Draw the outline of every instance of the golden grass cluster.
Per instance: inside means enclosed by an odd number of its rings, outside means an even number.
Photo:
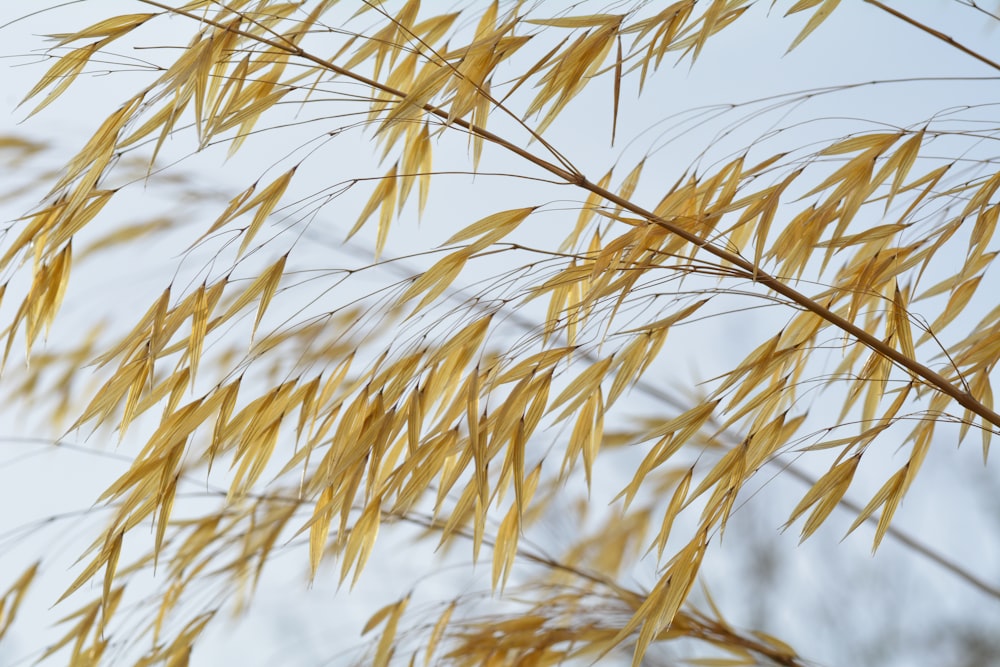
[[[350,22],[336,1],[194,0],[185,3],[139,0],[147,11],[105,18],[77,32],[55,35],[54,63],[27,97],[38,111],[58,101],[99,55],[163,19],[188,22],[192,40],[104,121],[51,185],[43,203],[5,233],[0,270],[29,276],[6,326],[6,365],[16,340],[27,346],[33,374],[94,364],[101,382],[75,410],[70,430],[116,428],[134,462],[100,497],[114,513],[64,598],[99,580],[100,594],[65,620],[70,629],[45,655],[69,648],[71,665],[102,665],[115,634],[114,617],[133,574],[157,567],[156,614],[128,643],[143,648],[136,665],[182,665],[217,610],[186,616],[185,596],[208,580],[220,584],[219,604],[255,584],[275,549],[302,535],[313,578],[326,560],[338,563],[340,581],[355,581],[376,550],[380,526],[402,521],[418,524],[443,544],[468,539],[474,559],[486,545],[492,553],[492,587],[503,592],[519,561],[544,566],[526,613],[488,621],[463,616],[460,602],[448,604],[412,654],[414,663],[549,665],[629,649],[637,666],[651,645],[686,636],[722,649],[728,664],[803,664],[791,647],[765,633],[749,634],[687,604],[703,557],[724,528],[742,491],[758,469],[793,449],[834,451],[836,459],[789,513],[789,524],[804,516],[803,539],[817,530],[844,498],[867,451],[889,432],[908,455],[859,513],[851,530],[878,514],[877,548],[943,421],[980,431],[984,456],[1000,422],[992,402],[991,379],[1000,351],[1000,306],[984,312],[969,333],[945,344],[939,333],[970,308],[994,259],[1000,172],[951,179],[954,161],[929,167],[921,152],[940,132],[931,125],[841,136],[806,154],[736,155],[681,178],[655,201],[639,202],[646,158],[588,176],[546,134],[587,88],[602,85],[614,114],[607,134],[614,142],[627,90],[644,90],[664,63],[695,58],[754,4],[746,0],[640,3],[622,14],[547,14],[549,3],[481,3],[444,15],[434,3],[363,4]],[[31,352],[52,326],[70,282],[75,240],[124,187],[107,187],[122,155],[146,149],[152,180],[158,155],[169,138],[193,133],[195,151],[223,142],[235,154],[283,103],[310,105],[339,87],[353,91],[357,128],[371,130],[372,148],[387,165],[347,237],[374,227],[374,258],[382,257],[396,220],[422,212],[437,190],[433,147],[450,132],[468,137],[468,172],[476,171],[486,151],[507,152],[538,178],[572,191],[583,203],[560,247],[543,250],[538,271],[501,275],[473,300],[454,296],[481,263],[524,250],[517,233],[538,222],[545,202],[493,212],[451,234],[434,264],[393,286],[378,308],[365,312],[348,301],[313,319],[274,325],[268,314],[290,297],[297,245],[280,248],[251,279],[234,273],[244,259],[277,248],[265,235],[306,161],[246,187],[190,238],[191,248],[229,232],[238,242],[231,268],[188,287],[169,283],[121,338],[95,350],[92,339],[61,355]],[[685,407],[665,402],[656,417],[605,433],[613,409],[644,383],[666,390],[669,379],[648,376],[672,329],[712,313],[715,295],[734,286],[789,311],[788,322]],[[643,453],[612,520],[553,560],[519,543],[526,527],[543,515],[573,470],[597,485],[602,454],[626,446]],[[178,485],[222,462],[231,470],[215,511],[175,518]],[[408,659],[399,641],[408,595],[373,616],[365,631],[380,628],[370,659],[377,666]],[[841,420],[802,436],[810,407],[800,390],[808,382],[845,388]],[[497,333],[510,310],[538,300],[546,314],[516,346]],[[649,591],[622,582],[624,562],[645,552],[658,560],[658,580]],[[837,0],[802,0],[784,9],[809,15],[793,49],[837,9]],[[929,265],[964,238],[965,263],[929,288],[920,282]],[[36,571],[33,565],[3,596],[2,637]],[[840,364],[816,381],[808,358],[833,339],[841,350]],[[143,228],[124,227],[102,243],[140,244]],[[370,322],[417,332],[395,339],[370,335]],[[124,560],[122,544],[141,543],[153,524],[151,548]],[[926,216],[928,202],[947,202],[939,216]],[[648,305],[656,288],[675,297]],[[443,303],[458,317],[435,321]],[[585,611],[595,606],[612,610],[601,619]],[[242,323],[235,346],[224,338]]]

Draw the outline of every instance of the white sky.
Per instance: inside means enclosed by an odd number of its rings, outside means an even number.
[[[587,110],[553,126],[550,139],[595,181],[618,156],[628,166],[652,145],[662,146],[663,187],[669,186],[702,149],[712,132],[665,118],[705,105],[741,102],[794,90],[913,76],[992,76],[995,72],[863,3],[847,3],[794,53],[782,56],[804,19],[780,20],[784,4],[765,19],[766,1],[751,16],[712,40],[692,69],[687,62],[655,79],[639,104],[632,104],[633,89],[624,90],[616,147],[603,143],[610,123],[607,87],[596,86],[583,101]],[[865,528],[841,544],[837,542],[852,518],[845,512],[834,513],[829,526],[796,550],[797,526],[781,537],[776,532],[805,487],[775,481],[753,500],[740,524],[705,564],[714,597],[742,623],[753,624],[756,612],[769,614],[769,630],[824,665],[859,664],[842,632],[854,632],[858,643],[884,641],[889,647],[878,664],[915,664],[922,654],[892,652],[894,638],[865,636],[871,629],[929,626],[936,611],[948,618],[969,618],[1000,627],[1000,605],[889,541],[874,559],[868,559],[871,531]],[[306,565],[304,551],[283,556],[272,580],[263,586],[256,611],[244,624],[220,631],[192,664],[276,664],[324,664],[342,641],[353,642],[369,612],[395,599],[413,579],[434,566],[428,546],[408,546],[390,535],[383,541],[356,594],[331,600],[334,587],[321,581],[308,593],[298,591]],[[30,120],[13,108],[47,66],[19,57],[43,47],[37,32],[69,30],[109,14],[143,10],[128,0],[89,0],[1,29],[4,113],[0,114],[0,134],[22,134],[52,142],[57,159],[67,157],[101,118],[139,84],[136,73],[82,78],[72,93]],[[896,524],[995,584],[1000,584],[1000,504],[996,499],[996,463],[984,469],[974,441],[958,451],[942,437]],[[795,145],[872,127],[858,118],[909,127],[950,106],[995,102],[995,82],[944,82],[872,86],[814,99],[785,117],[773,114],[719,143],[735,150],[786,118],[822,117],[832,119],[785,132],[773,141]],[[123,469],[113,458],[71,451],[22,459],[40,446],[0,440],[0,466],[0,531],[62,511],[86,509],[98,490]],[[530,204],[534,193],[517,182],[454,177],[439,189],[420,225],[404,223],[395,228],[386,252],[391,256],[444,241],[456,228],[500,208]],[[748,344],[775,328],[766,311],[740,319],[740,331],[721,325],[679,334],[681,346],[714,352],[671,359],[669,366],[681,381],[710,376],[732,364]],[[218,150],[182,163],[179,170],[196,174],[197,185],[231,195],[259,177],[288,148],[317,132],[314,125],[270,143],[266,136],[226,163]],[[161,288],[173,262],[158,246],[104,271],[89,271],[77,295],[106,291],[107,299],[142,304]],[[3,573],[43,551],[70,555],[99,522],[72,520],[36,541],[15,545],[0,540],[0,589],[7,587]],[[304,193],[368,169],[379,174],[360,139],[338,142],[295,183]],[[981,47],[992,47],[998,33],[974,26],[986,21],[950,2],[922,0],[907,9],[926,13],[940,30]],[[782,568],[770,586],[776,600],[753,602],[754,583],[741,564],[743,541],[755,537],[772,542]],[[8,647],[0,644],[0,664],[31,654],[42,642],[38,618],[22,619]],[[0,412],[0,438],[48,436],[37,415],[18,410]],[[342,198],[320,216],[333,238],[342,238],[366,192]],[[114,213],[121,219],[147,206],[168,204],[170,193],[137,190]],[[626,470],[606,470],[595,496],[614,494],[631,475]],[[430,591],[465,585],[466,572],[454,569],[429,580]],[[838,618],[806,621],[826,596]],[[0,3],[0,26],[26,11],[14,2]],[[3,221],[15,218],[30,201],[22,198],[1,207]],[[49,623],[63,614],[38,603],[28,608]],[[183,21],[174,21],[163,41],[185,41]],[[504,157],[483,161],[491,168],[517,170],[516,163]],[[656,182],[646,179],[638,196],[658,199]],[[319,247],[304,255],[317,261],[332,253]],[[39,591],[56,592],[64,582],[47,582]],[[716,131],[728,127],[736,115],[714,122]],[[543,2],[554,13],[569,3]],[[552,241],[533,228],[537,245]],[[865,490],[882,478],[858,479]],[[868,496],[853,489],[849,496],[864,503]],[[189,148],[179,141],[171,150],[183,155]],[[205,212],[206,227],[220,207]],[[986,107],[978,117],[989,118],[996,107]],[[927,665],[940,656],[926,652]],[[24,170],[12,180],[31,178]],[[932,492],[947,483],[947,494]],[[97,442],[86,446],[109,452]],[[126,290],[121,280],[134,276]]]

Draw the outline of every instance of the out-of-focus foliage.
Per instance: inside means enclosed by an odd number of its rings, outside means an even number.
[[[638,666],[658,645],[683,645],[697,665],[808,664],[793,647],[768,632],[735,628],[696,586],[703,560],[770,464],[792,453],[825,469],[784,512],[804,540],[823,528],[862,470],[878,479],[848,530],[875,522],[873,549],[894,536],[918,558],[933,554],[891,525],[940,430],[956,424],[958,441],[974,434],[985,459],[1000,425],[991,388],[1000,351],[1000,307],[990,300],[1000,171],[981,145],[998,139],[997,129],[953,110],[904,128],[863,122],[805,145],[787,144],[776,130],[720,153],[713,142],[669,183],[662,178],[663,152],[624,122],[634,104],[662,100],[667,66],[692,68],[721,34],[761,9],[750,0],[615,3],[608,8],[545,2],[470,3],[446,14],[438,3],[232,0],[134,1],[129,11],[53,37],[51,65],[24,100],[32,114],[45,114],[87,81],[81,74],[130,62],[133,86],[59,173],[49,176],[41,203],[5,227],[0,253],[7,394],[61,421],[68,432],[114,439],[131,463],[97,500],[109,512],[57,607],[72,607],[63,637],[42,654],[74,664],[185,665],[222,610],[245,606],[278,552],[294,550],[310,576],[354,584],[380,549],[379,530],[416,525],[427,559],[438,544],[488,568],[493,592],[509,604],[483,617],[464,596],[413,616],[410,587],[368,620],[369,664],[540,665],[629,657]],[[220,145],[256,179],[226,194],[210,218],[201,217],[215,194],[199,193],[200,208],[145,218],[139,193],[180,171],[175,154],[210,152]],[[839,10],[837,0],[775,2],[768,22],[799,21],[788,59]],[[161,277],[125,264],[112,302],[77,280],[134,251],[173,263]],[[766,334],[741,338],[740,358],[689,335],[703,327],[739,326],[757,305],[771,310]],[[997,63],[918,18],[870,0],[884,18],[964,52],[975,72],[996,75]],[[0,633],[7,631],[44,560],[10,583],[0,605]],[[725,368],[684,391],[663,359],[702,359]],[[558,513],[574,528],[554,556],[525,540]],[[630,148],[595,171],[570,142],[602,147],[628,136]],[[159,46],[170,30],[185,33],[179,49],[156,48],[131,62],[119,55],[134,46]],[[598,519],[586,519],[587,498],[613,486],[614,505]],[[781,112],[847,87],[788,94],[773,105]],[[996,599],[1000,593],[982,579],[947,561],[940,563]],[[373,244],[362,261],[329,248],[332,237],[356,254],[360,237]],[[131,213],[127,224],[101,225],[123,197]],[[587,124],[567,144],[567,118],[582,107]],[[412,251],[405,261],[385,254],[398,234]],[[632,578],[637,562],[653,563],[649,587]],[[998,19],[973,3],[965,3],[984,24]],[[585,110],[606,98],[607,117]],[[134,298],[163,277],[146,303]]]

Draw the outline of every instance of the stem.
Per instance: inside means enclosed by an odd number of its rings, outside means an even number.
[[[579,186],[657,225],[725,262],[731,263],[754,277],[755,281],[819,316],[831,324],[849,334],[871,350],[889,359],[955,400],[961,405],[1000,429],[1000,415],[977,400],[970,394],[954,385],[934,370],[907,356],[845,318],[767,273],[738,254],[718,247],[679,226],[588,180],[584,180]]]
[[[868,3],[936,38],[965,53],[995,69],[1000,70],[1000,64],[986,57],[974,50],[962,44],[951,37],[899,11],[884,4],[878,0],[863,0]]]
[[[403,100],[409,96],[404,92],[339,66],[328,60],[311,54],[295,44],[273,40],[238,29],[234,29],[211,19],[199,16],[183,9],[169,7],[155,0],[139,0],[145,4],[159,8],[169,13],[177,14],[220,29],[229,31],[262,44],[283,50],[292,55],[302,58],[334,73]],[[564,168],[543,159],[499,136],[462,119],[452,118],[446,110],[431,104],[427,103],[419,106],[422,110],[443,120],[510,151],[560,178],[570,184],[578,184],[585,180],[579,173]],[[553,151],[557,158],[562,157]]]
[[[706,617],[707,623],[699,619],[700,612],[680,610],[678,615],[695,630],[693,636],[704,641],[721,640],[725,643],[743,647],[766,657],[778,664],[787,667],[806,667],[797,655],[790,655],[776,651],[774,647],[730,628],[725,622],[711,622],[710,618]],[[524,560],[528,560],[551,570],[561,571],[597,585],[609,588],[626,604],[636,610],[646,596],[618,584],[606,576],[595,571],[565,563],[541,552],[529,551],[519,545],[516,549],[518,555]],[[420,515],[414,512],[402,514],[383,512],[383,517],[391,517],[433,530],[445,527],[445,522],[433,517]],[[455,534],[471,541],[475,538],[467,529],[456,529]],[[496,542],[485,536],[481,542],[490,548],[496,549]]]
[[[891,524],[887,527],[886,536],[896,541],[951,573],[985,594],[1000,600],[1000,588],[992,585],[966,568],[934,550],[905,531]],[[659,401],[675,409],[683,411],[691,407],[676,396],[644,380],[640,379],[634,386],[635,390],[648,397]],[[809,487],[814,486],[818,480],[799,469],[792,463],[788,463],[776,458],[769,458],[767,463],[779,466],[793,477]],[[387,257],[378,265],[409,279],[419,274],[418,268],[408,268],[400,261]],[[536,322],[514,310],[506,313],[505,320],[525,331],[529,332],[537,326]],[[842,496],[837,505],[859,515],[863,507]],[[442,295],[449,300],[459,300],[463,294],[460,289],[451,288]],[[598,359],[589,350],[580,349],[580,357],[593,363]],[[728,435],[728,446],[744,441],[744,435]],[[363,246],[355,237],[351,244],[364,247],[364,252],[373,253],[374,249]],[[869,515],[865,523],[876,524],[879,518]],[[605,585],[613,585],[606,581],[600,581]]]
[[[599,196],[657,225],[723,261],[731,263],[753,276],[757,282],[819,316],[850,335],[875,352],[889,359],[947,395],[971,412],[1000,429],[1000,414],[990,409],[967,392],[955,386],[940,374],[915,360],[911,359],[853,323],[767,273],[740,255],[718,247],[591,181],[579,174],[554,164],[495,134],[462,119],[450,119],[451,123],[513,153],[565,181]],[[406,93],[354,72],[307,52],[297,45],[277,41],[236,29],[237,34],[300,57],[337,74],[404,100]],[[169,7],[155,0],[141,0],[146,4],[223,29],[234,30],[215,21],[195,15],[185,10]],[[447,111],[429,103],[420,105],[424,111],[447,121],[450,117]],[[892,13],[896,12],[874,0],[866,0]],[[988,61],[999,70],[1000,65]]]
[[[909,548],[960,578],[981,591],[995,598],[1000,599],[1000,588],[993,586],[924,544],[920,542],[902,530],[890,525],[887,529],[887,534]],[[818,480],[790,465],[783,465],[783,470],[792,476],[806,484],[814,486]],[[863,507],[852,501],[842,497],[837,504],[859,515]],[[873,516],[868,516],[866,523],[877,523],[878,519]],[[780,463],[779,459],[772,459],[771,462]]]
[[[739,255],[718,247],[639,206],[591,182],[581,175],[550,162],[491,132],[462,119],[451,119],[451,123],[513,153],[570,184],[591,192],[665,229],[723,261],[731,263],[754,277],[757,282],[816,314],[847,333],[875,352],[886,357],[952,398],[961,405],[1000,429],[1000,415],[989,408],[930,368],[906,356],[848,320],[772,276]],[[329,61],[309,53],[294,44],[272,40],[237,29],[237,34],[296,55],[330,71],[404,100],[406,93],[336,65]],[[900,531],[889,527],[889,534],[988,594],[1000,598],[1000,591]],[[949,37],[875,0],[864,0],[999,70],[1000,65],[980,55]],[[140,0],[146,4],[222,29],[232,29],[205,17],[195,15],[185,10],[170,7],[155,0]],[[432,115],[448,121],[448,111],[425,103],[421,108]],[[808,475],[795,470],[792,475],[803,481],[809,481]],[[840,503],[851,509],[858,510],[854,504],[844,500]],[[558,152],[550,148],[556,157],[560,157]]]

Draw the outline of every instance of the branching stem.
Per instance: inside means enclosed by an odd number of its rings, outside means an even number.
[[[583,175],[567,169],[544,159],[502,137],[462,119],[450,119],[447,110],[428,103],[420,105],[423,110],[513,153],[563,180],[568,184],[577,186],[643,218],[722,260],[742,269],[757,282],[819,316],[834,326],[847,333],[866,346],[922,379],[995,427],[1000,429],[1000,415],[932,369],[909,357],[840,315],[767,273],[738,254],[716,246],[696,235],[587,179]],[[305,59],[330,71],[403,100],[407,98],[406,93],[342,67],[306,51],[297,45],[268,39],[262,36],[235,29],[238,34]],[[169,7],[155,0],[141,0],[146,4],[205,23],[221,29],[235,30],[222,24],[181,9]],[[875,0],[865,0],[903,19],[904,16]],[[956,47],[966,52],[975,53],[951,41]],[[985,60],[999,70],[1000,65]],[[908,20],[912,25],[923,26],[917,22]]]
[[[849,334],[868,348],[892,361],[947,395],[1000,430],[1000,415],[989,408],[967,392],[951,383],[942,375],[904,354],[847,319],[767,273],[740,255],[714,245],[668,220],[662,218],[630,201],[589,181],[583,181],[581,187],[643,218],[722,260],[740,268],[757,282],[819,316],[834,326]]]

